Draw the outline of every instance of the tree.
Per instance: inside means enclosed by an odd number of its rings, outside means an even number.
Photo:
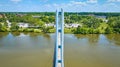
[[[10,27],[11,31],[16,31],[20,28],[19,27],[16,22],[13,22],[11,25],[11,29]]]
[[[106,35],[107,34],[113,33],[113,29],[109,27],[107,27],[105,31]]]
[[[7,31],[7,27],[4,23],[0,23],[0,31],[2,32],[6,32]]]
[[[35,24],[36,26],[43,27],[44,26],[44,22],[40,20],[36,20]]]

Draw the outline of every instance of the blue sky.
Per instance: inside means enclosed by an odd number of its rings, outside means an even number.
[[[120,12],[120,0],[0,0],[0,12],[52,12],[56,10],[57,9],[62,8],[65,10],[63,11],[70,12]]]

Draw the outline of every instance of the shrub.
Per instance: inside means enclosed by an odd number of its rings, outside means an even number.
[[[39,29],[34,29],[35,34],[36,33],[40,33],[42,31]]]

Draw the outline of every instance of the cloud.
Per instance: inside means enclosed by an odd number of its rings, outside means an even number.
[[[97,3],[99,1],[97,0],[87,0],[87,3]]]
[[[108,0],[108,2],[120,2],[120,0]]]
[[[9,0],[16,3],[17,3],[23,0]]]
[[[86,5],[86,3],[85,2],[75,1],[70,1],[70,4],[77,5]]]
[[[31,12],[36,11],[34,12],[39,12],[43,11],[44,12],[53,12],[51,11],[55,12],[56,9],[62,8],[65,10],[63,11],[72,12],[119,12],[120,10],[120,4],[112,3],[115,2],[119,2],[120,0],[107,0],[104,2],[106,3],[101,3],[101,4],[97,1],[99,0],[88,0],[82,1],[78,0],[80,1],[75,1],[75,0],[67,2],[57,3],[53,2],[55,3],[50,3],[48,1],[49,1],[51,0],[46,0],[44,1],[48,2],[48,3],[45,3],[41,4],[44,0],[38,0],[37,1],[41,3],[39,4],[32,4],[34,3],[33,1],[35,0],[29,0],[27,1],[31,1],[30,6],[28,2],[28,4],[17,4],[19,5],[13,4],[9,4],[5,6],[5,4],[0,4],[0,9],[1,7],[0,11],[10,11],[8,12],[12,11],[17,12],[15,11],[22,12],[27,12],[25,11]],[[16,3],[21,2],[21,0],[9,0]],[[109,2],[105,2],[107,1],[109,1]],[[12,6],[7,6],[10,5]]]

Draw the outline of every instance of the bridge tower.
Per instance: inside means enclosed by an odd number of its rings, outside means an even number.
[[[52,67],[64,67],[64,12],[62,8],[60,12],[58,11],[56,11],[56,40],[54,52],[54,66]]]

